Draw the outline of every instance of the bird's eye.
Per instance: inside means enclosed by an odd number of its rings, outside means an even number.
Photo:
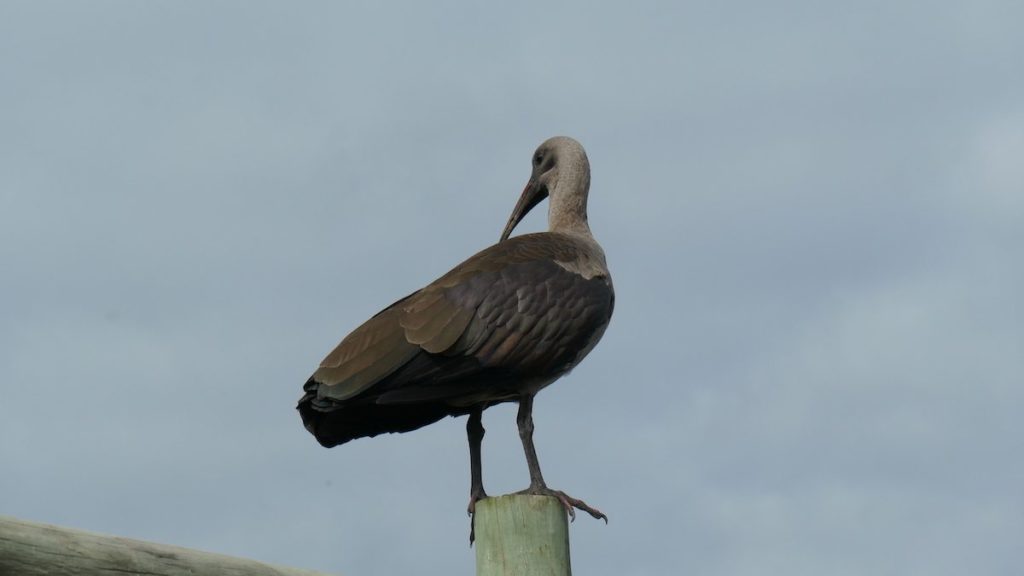
[[[543,159],[542,155],[538,153],[534,156],[533,161],[535,165],[540,165]]]

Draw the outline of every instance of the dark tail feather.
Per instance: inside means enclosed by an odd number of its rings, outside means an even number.
[[[384,433],[398,433],[411,431],[435,422],[449,415],[455,416],[466,412],[441,403],[382,405],[371,402],[348,405],[326,404],[316,399],[314,392],[305,395],[299,402],[297,407],[307,430],[314,435],[320,444],[326,447],[333,447],[358,438],[375,436]]]

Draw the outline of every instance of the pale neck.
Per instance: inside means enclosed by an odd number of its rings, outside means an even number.
[[[554,232],[592,236],[587,219],[587,203],[590,181],[589,166],[584,157],[572,162],[566,162],[560,169],[559,175],[549,196],[549,230]]]

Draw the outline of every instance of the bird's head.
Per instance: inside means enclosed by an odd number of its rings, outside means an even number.
[[[589,161],[582,145],[571,137],[559,136],[548,139],[537,148],[532,157],[532,171],[531,176],[505,227],[500,240],[506,240],[521,220],[539,203],[550,196],[553,204],[561,204],[563,200],[570,199],[579,203],[585,214],[587,192],[589,191],[590,175]]]

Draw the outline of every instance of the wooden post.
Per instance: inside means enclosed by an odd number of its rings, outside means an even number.
[[[567,515],[561,503],[555,498],[547,496],[517,495],[513,494],[480,500],[476,505],[475,520],[477,576],[571,576]]]
[[[172,546],[110,536],[0,516],[0,575],[26,576],[58,574],[66,576],[88,575],[109,576],[124,576],[128,574],[144,574],[152,576],[216,575],[241,576],[327,576],[321,573],[299,569],[276,566],[255,561]]]

